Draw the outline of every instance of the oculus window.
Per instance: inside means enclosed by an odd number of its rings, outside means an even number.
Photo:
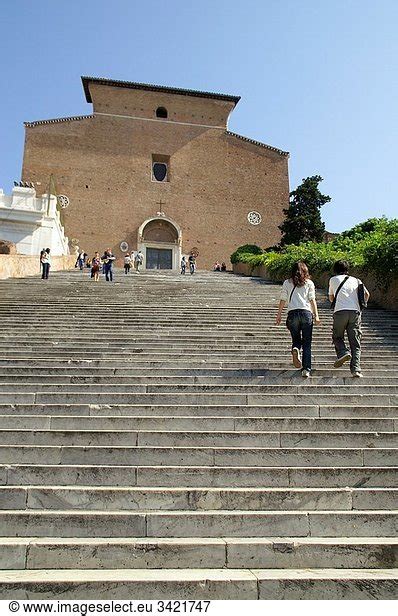
[[[152,181],[161,182],[166,182],[170,181],[169,174],[169,167],[170,157],[165,155],[157,155],[153,154],[152,157]]]

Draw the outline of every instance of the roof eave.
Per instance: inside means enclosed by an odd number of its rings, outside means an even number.
[[[160,92],[168,94],[173,94],[203,98],[207,98],[232,102],[235,107],[242,97],[232,95],[201,91],[147,84],[136,82],[131,82],[86,76],[81,76],[81,78],[87,102],[93,103],[89,88],[89,83],[97,83],[110,86],[141,90]]]

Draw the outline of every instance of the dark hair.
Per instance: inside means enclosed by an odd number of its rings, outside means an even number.
[[[347,261],[343,260],[339,260],[334,263],[333,270],[334,274],[339,275],[343,274],[347,274],[348,272],[349,265]]]
[[[292,267],[291,273],[291,277],[293,284],[300,287],[305,284],[306,280],[310,278],[309,271],[307,266],[303,261],[299,261],[294,263]]]
[[[48,255],[50,252],[50,248],[46,248],[45,251]]]

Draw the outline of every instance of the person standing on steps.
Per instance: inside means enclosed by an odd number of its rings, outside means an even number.
[[[310,277],[307,265],[303,262],[298,262],[293,265],[290,278],[284,281],[282,289],[276,321],[277,326],[281,324],[283,310],[286,304],[288,312],[286,325],[291,334],[292,340],[292,353],[293,365],[297,368],[302,368],[302,376],[307,379],[311,374],[311,351],[313,323],[319,325],[320,323],[315,295],[315,287],[313,282]],[[300,358],[302,350],[302,360]]]
[[[336,261],[333,268],[334,276],[330,279],[328,293],[333,309],[333,342],[335,347],[337,358],[334,364],[336,368],[341,367],[345,362],[350,361],[350,368],[352,376],[358,378],[363,377],[360,366],[361,344],[362,331],[361,326],[361,310],[367,303],[370,296],[369,292],[360,280],[349,275],[347,261]],[[344,338],[346,331],[351,353],[347,349]]]
[[[192,275],[195,273],[196,269],[196,258],[194,254],[192,253],[191,253],[188,259],[189,264],[190,274]]]
[[[100,270],[101,260],[99,252],[96,252],[92,260],[91,265],[91,278],[93,278],[95,282],[99,282],[99,274]]]
[[[126,275],[130,272],[131,264],[131,258],[129,253],[126,253],[124,260],[124,270]]]
[[[40,253],[40,258],[39,263],[40,271],[42,274],[43,267],[42,258],[45,252],[45,248],[43,248]]]
[[[113,281],[113,261],[115,260],[115,256],[112,253],[111,249],[109,247],[101,258],[104,264],[103,267],[103,272],[105,275],[106,281]]]
[[[141,250],[139,251],[138,251],[134,258],[134,264],[136,272],[137,273],[139,273],[139,269],[140,267],[143,263],[143,255]]]
[[[49,272],[51,264],[50,253],[50,249],[46,248],[41,257],[42,271],[42,279],[48,279],[49,277]]]
[[[185,275],[186,271],[186,261],[185,256],[182,256],[181,263],[181,274]]]

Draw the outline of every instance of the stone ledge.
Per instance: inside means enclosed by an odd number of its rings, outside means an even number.
[[[0,254],[0,279],[13,278],[21,278],[33,276],[40,277],[40,262],[39,255],[30,256],[24,255]],[[51,256],[51,271],[69,270],[73,269],[76,261],[76,255],[68,255],[66,256]]]

